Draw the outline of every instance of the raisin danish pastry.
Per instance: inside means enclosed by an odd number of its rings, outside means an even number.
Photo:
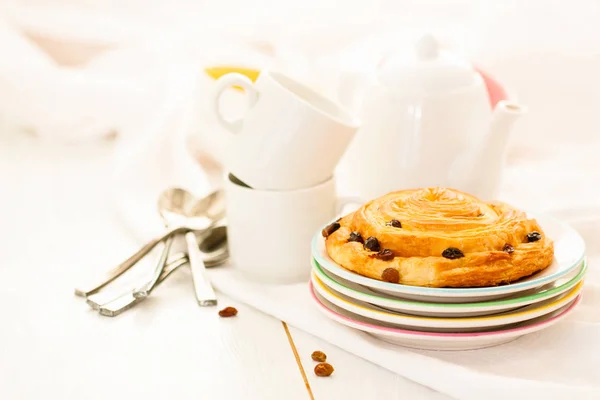
[[[546,236],[536,221],[527,217],[525,213],[501,202],[486,203],[473,196],[457,190],[445,188],[425,188],[420,189],[396,191],[371,201],[323,229],[326,251],[335,262],[344,268],[373,279],[416,286],[439,287],[484,287],[510,283],[545,269],[553,262],[553,241]]]

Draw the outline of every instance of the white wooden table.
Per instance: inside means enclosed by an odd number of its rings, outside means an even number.
[[[138,248],[108,202],[111,145],[67,146],[43,142],[3,127],[0,131],[0,307],[0,399],[119,399],[131,396],[141,399],[242,399],[246,400],[295,399],[415,399],[440,400],[449,398],[354,356],[244,305],[220,295],[220,306],[231,305],[239,309],[238,317],[230,319],[219,318],[215,308],[201,309],[195,303],[187,269],[178,271],[155,292],[152,298],[117,318],[102,317],[91,311],[84,301],[73,294],[76,278],[84,271],[104,271]],[[315,377],[310,353],[315,350],[323,350],[336,370],[330,378]]]

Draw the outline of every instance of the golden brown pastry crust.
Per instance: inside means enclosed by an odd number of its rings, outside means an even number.
[[[554,249],[552,240],[546,237],[542,229],[534,219],[527,218],[526,214],[504,203],[485,203],[473,196],[457,190],[444,188],[426,188],[396,191],[364,204],[361,208],[339,220],[340,228],[325,238],[327,254],[340,266],[364,276],[380,280],[385,268],[394,268],[399,272],[401,284],[417,286],[440,287],[473,287],[492,286],[509,283],[543,270],[552,263]],[[377,238],[382,249],[390,249],[394,254],[394,258],[386,261],[372,257],[377,253],[364,248],[363,244],[348,240],[351,232],[359,232],[365,241],[370,236]],[[442,253],[452,247],[461,250],[465,257],[454,259],[443,258]],[[527,235],[532,232],[541,233],[541,240],[528,242]],[[402,228],[385,225],[392,220],[400,221]],[[507,244],[515,248],[512,253],[503,250]]]

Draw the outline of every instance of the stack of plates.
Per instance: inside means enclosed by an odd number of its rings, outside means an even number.
[[[338,323],[370,334],[384,341],[408,347],[435,350],[462,350],[488,347],[508,342],[517,338],[549,327],[568,315],[580,303],[583,280],[587,270],[584,241],[575,230],[549,217],[535,217],[548,236],[554,240],[554,261],[548,268],[534,275],[508,285],[476,288],[438,288],[420,287],[389,283],[365,277],[348,270],[335,263],[328,255],[320,231],[315,234],[312,244],[313,264],[310,286],[312,297],[319,310]]]

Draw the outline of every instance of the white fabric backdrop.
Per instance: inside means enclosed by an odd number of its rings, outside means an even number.
[[[259,0],[255,1],[123,0],[116,2],[92,0],[5,0],[0,6],[4,20],[0,19],[0,113],[11,116],[43,137],[74,140],[85,139],[116,130],[123,134],[141,135],[145,116],[159,104],[164,93],[168,63],[176,62],[206,65],[216,60],[283,69],[335,96],[339,70],[368,68],[387,49],[405,49],[421,32],[437,33],[448,46],[470,58],[504,83],[530,111],[518,124],[513,131],[509,160],[514,165],[536,164],[540,175],[545,174],[542,165],[550,166],[558,184],[565,185],[565,205],[592,204],[599,199],[588,189],[592,182],[582,180],[578,171],[585,170],[595,178],[599,177],[596,153],[600,148],[600,122],[597,116],[600,102],[600,3],[593,0],[562,1],[532,0],[305,0],[299,1]],[[200,145],[211,149],[214,128],[203,103],[210,88],[210,82],[200,80],[198,91],[197,125],[190,134],[201,138]],[[514,188],[527,190],[532,176],[515,176]]]

